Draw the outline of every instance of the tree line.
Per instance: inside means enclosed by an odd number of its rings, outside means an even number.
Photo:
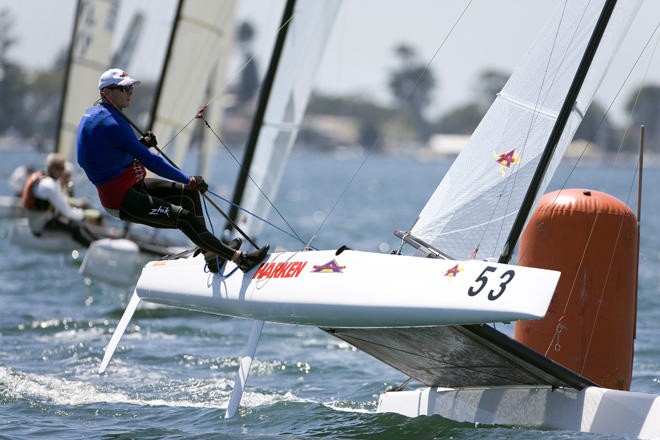
[[[426,67],[426,63],[418,58],[413,47],[403,44],[394,49],[399,64],[389,75],[388,88],[396,103],[392,108],[379,106],[361,97],[344,97],[318,96],[311,102],[310,113],[333,114],[349,116],[360,115],[361,141],[362,145],[371,145],[375,140],[392,137],[394,132],[405,141],[425,144],[433,133],[468,135],[472,133],[508,79],[510,73],[487,69],[477,77],[473,86],[474,94],[470,102],[454,108],[434,119],[425,116],[425,112],[432,101],[434,93],[441,95],[440,83]],[[617,127],[612,122],[607,108],[596,100],[591,104],[574,138],[586,140],[604,152],[636,152],[639,144],[639,126],[645,125],[645,141],[648,151],[660,153],[660,86],[644,83],[632,91],[625,101],[625,110],[628,122],[624,127]]]
[[[386,141],[416,146],[425,145],[433,133],[456,134],[471,134],[507,80],[509,73],[491,70],[482,72],[475,81],[474,94],[471,101],[433,119],[426,116],[429,105],[442,90],[440,82],[419,58],[411,45],[401,44],[393,50],[398,65],[389,72],[387,88],[395,104],[386,106],[362,96],[324,96],[316,94],[311,98],[308,114],[337,116],[352,120],[357,127],[357,143],[363,146],[382,146]],[[55,58],[52,67],[43,71],[33,72],[11,60],[10,51],[17,41],[13,34],[13,21],[8,11],[4,8],[0,13],[0,135],[9,134],[32,139],[35,145],[51,145],[56,133],[63,86],[67,50],[63,49]],[[585,139],[607,152],[620,150],[633,151],[637,149],[639,124],[647,125],[646,140],[650,151],[660,152],[660,124],[657,116],[660,112],[660,87],[642,84],[625,102],[629,125],[625,127],[614,127],[605,108],[597,102],[592,103],[575,137]],[[235,98],[233,107],[226,110],[232,114],[250,117],[259,85],[259,77],[256,62],[243,72],[236,85],[230,88]],[[140,99],[136,99],[130,109],[133,115],[146,114],[151,107],[155,85],[145,82],[141,87]],[[241,23],[237,28],[237,37],[244,59],[252,59],[251,42],[255,32],[250,23]],[[318,139],[318,134],[306,129],[300,134],[311,143]]]

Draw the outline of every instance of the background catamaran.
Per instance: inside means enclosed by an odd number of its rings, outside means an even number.
[[[229,262],[221,275],[202,273],[203,260],[193,258],[149,263],[142,272],[134,294],[108,346],[100,370],[104,371],[135,309],[142,300],[217,314],[277,322],[319,326],[429,386],[412,392],[390,392],[381,396],[379,410],[415,415],[436,413],[460,421],[513,424],[646,437],[660,436],[660,397],[600,387],[598,379],[579,374],[501,333],[484,323],[534,318],[544,315],[558,280],[558,272],[509,264],[527,217],[537,203],[576,130],[637,8],[633,2],[599,1],[562,4],[511,78],[409,231],[400,234],[403,242],[414,246],[413,256],[373,254],[342,248],[326,251],[274,252],[263,265],[244,275]],[[568,193],[575,202],[581,196]]]
[[[54,150],[59,153],[69,162],[73,164],[77,163],[75,148],[78,124],[83,113],[98,97],[97,89],[99,73],[107,69],[112,57],[112,43],[115,33],[117,12],[120,5],[120,0],[104,1],[77,1],[66,67]],[[40,237],[34,237],[30,231],[26,219],[22,218],[15,222],[10,231],[10,241],[16,245],[47,251],[68,251],[79,249],[80,245],[65,233],[44,234]],[[12,216],[24,217],[23,209],[11,211]],[[115,233],[108,230],[108,235]],[[7,202],[14,202],[7,198]]]

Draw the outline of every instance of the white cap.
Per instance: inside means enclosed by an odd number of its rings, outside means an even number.
[[[106,71],[102,74],[99,80],[99,84],[98,88],[100,90],[113,85],[122,86],[139,85],[141,81],[130,78],[127,73],[122,70],[117,68],[113,68]]]

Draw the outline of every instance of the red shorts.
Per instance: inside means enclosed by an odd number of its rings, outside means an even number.
[[[135,159],[132,164],[125,168],[123,172],[114,179],[104,184],[97,186],[97,191],[101,202],[104,207],[119,210],[127,190],[137,183],[142,182],[146,173],[145,167]]]

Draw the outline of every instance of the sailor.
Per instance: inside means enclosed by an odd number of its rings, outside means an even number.
[[[113,216],[125,221],[139,223],[158,228],[178,228],[203,252],[209,270],[217,273],[226,260],[234,261],[242,271],[247,272],[263,260],[268,252],[269,245],[248,253],[239,251],[241,240],[235,239],[227,245],[210,233],[206,228],[200,197],[209,187],[203,177],[188,175],[148,149],[157,145],[156,137],[150,131],[138,139],[134,133],[127,118],[121,113],[130,105],[134,86],[141,83],[120,69],[114,68],[104,72],[100,77],[98,87],[101,96],[98,104],[85,111],[78,128],[77,150],[78,162],[91,182],[95,185],[104,209]],[[145,178],[146,169],[163,178]]]
[[[31,232],[36,236],[41,236],[44,231],[49,230],[65,231],[71,234],[72,238],[82,245],[86,247],[99,237],[83,222],[88,217],[93,216],[93,211],[85,211],[69,204],[67,195],[63,190],[60,179],[65,170],[65,159],[57,153],[51,153],[47,157],[44,171],[37,171],[31,174],[26,181],[22,194],[22,199]]]

